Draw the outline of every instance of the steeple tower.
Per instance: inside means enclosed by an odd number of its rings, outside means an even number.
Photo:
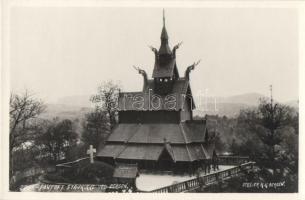
[[[155,54],[155,64],[152,77],[154,78],[154,92],[158,93],[159,94],[168,94],[172,89],[174,83],[179,77],[179,75],[176,64],[176,58],[174,54],[170,48],[169,45],[168,39],[169,39],[166,28],[165,23],[165,13],[163,9],[163,25],[161,35],[161,44],[159,50],[155,49],[156,48],[151,47],[152,50]],[[173,49],[175,53],[175,50],[179,47],[177,47]]]

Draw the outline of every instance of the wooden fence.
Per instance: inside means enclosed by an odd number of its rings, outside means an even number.
[[[175,184],[157,189],[149,192],[158,193],[167,193],[172,192],[177,193],[190,191],[198,188],[201,186],[208,185],[216,182],[220,180],[222,180],[236,176],[237,176],[241,173],[252,170],[255,163],[253,162],[248,162],[232,168],[222,171],[214,173],[200,177],[186,181]]]

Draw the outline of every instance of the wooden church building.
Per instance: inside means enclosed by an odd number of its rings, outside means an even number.
[[[193,173],[200,167],[205,167],[211,165],[215,152],[214,137],[209,135],[206,125],[206,120],[193,120],[193,110],[195,106],[190,85],[190,73],[198,62],[188,67],[185,72],[184,76],[180,76],[178,70],[176,60],[176,51],[179,47],[181,43],[175,46],[171,49],[168,42],[169,37],[166,30],[164,14],[163,15],[163,26],[161,34],[161,44],[159,50],[155,48],[151,47],[155,57],[152,79],[148,78],[146,72],[139,68],[135,68],[143,77],[144,82],[142,91],[137,92],[119,93],[118,106],[119,110],[118,114],[119,122],[113,129],[105,144],[97,152],[97,159],[113,164],[117,163],[136,164],[140,170],[142,169],[160,171],[171,171],[175,173]]]

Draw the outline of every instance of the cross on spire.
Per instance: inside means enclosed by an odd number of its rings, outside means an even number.
[[[90,156],[90,163],[94,163],[93,154],[96,153],[96,149],[92,147],[94,146],[90,145],[88,151],[87,149],[87,154],[91,155]]]

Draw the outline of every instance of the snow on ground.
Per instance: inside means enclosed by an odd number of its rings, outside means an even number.
[[[153,190],[167,186],[172,185],[172,184],[181,182],[196,178],[196,176],[184,175],[176,175],[160,174],[142,173],[140,172],[139,176],[136,180],[136,186],[139,190],[144,191],[149,191]],[[228,169],[235,167],[236,166],[220,165],[218,170],[215,171],[211,170],[210,174]],[[200,175],[201,176],[205,176],[204,172],[203,171]],[[209,173],[205,174],[208,175],[208,174]]]

